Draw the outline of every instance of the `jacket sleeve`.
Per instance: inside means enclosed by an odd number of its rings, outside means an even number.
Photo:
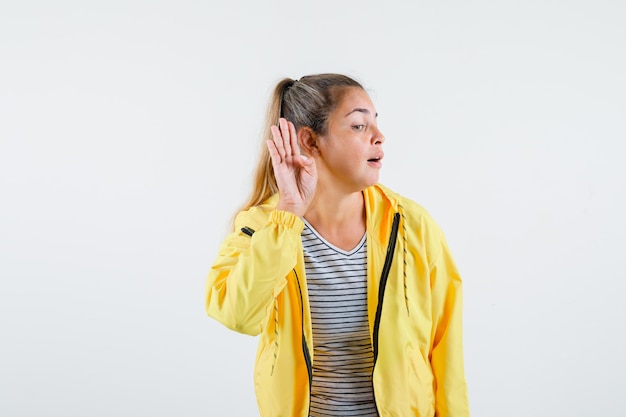
[[[465,378],[462,339],[462,282],[442,233],[441,238],[441,249],[431,268],[431,276],[434,334],[431,355],[431,364],[435,380],[436,392],[436,417],[469,417],[467,386]]]
[[[209,272],[206,287],[206,308],[207,314],[231,329],[244,334],[257,335],[261,332],[262,327],[275,298],[287,282],[286,276],[296,264],[304,224],[300,218],[291,213],[278,210],[272,210],[263,225],[250,236],[242,232],[240,228],[251,227],[252,217],[248,212],[241,212],[235,221],[235,231],[228,236],[222,244],[217,257]]]

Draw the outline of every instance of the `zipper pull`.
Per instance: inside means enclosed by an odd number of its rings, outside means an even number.
[[[255,232],[255,230],[247,226],[246,226],[242,228],[241,227],[241,231],[245,234],[251,237]]]

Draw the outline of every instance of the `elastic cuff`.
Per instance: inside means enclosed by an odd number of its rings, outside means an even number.
[[[300,234],[304,228],[304,223],[301,218],[290,212],[281,210],[273,209],[270,214],[269,219],[270,222],[275,224],[284,226],[288,228],[292,228]]]

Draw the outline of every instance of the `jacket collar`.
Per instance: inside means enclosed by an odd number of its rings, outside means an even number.
[[[399,211],[398,195],[386,187],[381,184],[376,184],[363,190],[366,214],[366,227],[368,231],[368,238],[372,238],[376,239],[378,244],[385,246],[389,238],[392,226],[394,214]],[[268,209],[272,209],[278,204],[279,194],[274,194],[263,203]]]
[[[376,239],[381,246],[385,247],[389,238],[392,227],[394,214],[399,211],[398,196],[392,191],[380,184],[376,185],[369,187],[363,191],[366,213],[366,227],[370,236]]]

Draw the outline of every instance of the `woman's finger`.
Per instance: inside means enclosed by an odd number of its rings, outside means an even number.
[[[278,152],[275,142],[271,140],[267,140],[266,143],[271,159],[274,170],[276,173],[281,162],[281,157]]]
[[[295,127],[295,125],[291,122],[289,122],[289,128],[290,136],[289,134],[290,142],[290,146],[291,154],[295,157],[299,155],[300,155],[300,151],[298,143],[297,134]]]
[[[273,138],[273,142],[278,155],[278,161],[279,163],[283,161],[284,160],[285,152],[284,148],[282,135],[280,131],[278,126],[271,126],[271,131]]]
[[[283,142],[284,152],[285,150],[284,158],[291,158],[292,154],[291,141],[290,135],[291,131],[290,126],[292,123],[283,118],[279,120]]]

